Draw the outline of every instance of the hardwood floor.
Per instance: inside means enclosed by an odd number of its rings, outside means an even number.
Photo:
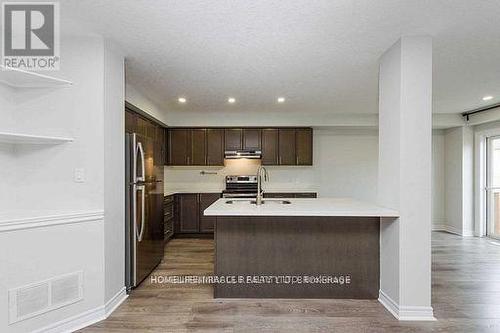
[[[213,288],[209,285],[193,285],[151,284],[150,280],[145,281],[109,318],[85,329],[81,332],[235,332],[423,332],[500,332],[500,242],[477,238],[464,238],[436,231],[433,235],[432,298],[436,322],[398,322],[378,301],[350,300],[216,300],[212,298]],[[208,239],[174,239],[167,245],[164,260],[153,274],[160,275],[194,275],[211,274],[213,270],[213,241]]]

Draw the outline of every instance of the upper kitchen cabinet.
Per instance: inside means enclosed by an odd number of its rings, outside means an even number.
[[[243,129],[242,135],[243,145],[243,149],[246,150],[260,150],[261,148],[261,129]]]
[[[169,143],[168,152],[168,165],[190,165],[191,161],[191,133],[190,129],[168,129],[168,145]]]
[[[156,126],[155,145],[156,149],[155,150],[155,160],[157,161],[156,165],[163,165],[165,162],[166,151],[165,148],[165,130],[164,128],[160,126]]]
[[[224,129],[207,129],[206,137],[207,163],[208,166],[220,166],[224,165]]]
[[[126,110],[125,113],[125,132],[128,133],[132,133],[136,131],[137,125],[137,119],[138,117],[136,113]]]
[[[279,156],[278,165],[297,165],[296,154],[296,144],[295,129],[283,128],[284,129],[279,129],[278,133],[279,151]]]
[[[148,130],[148,124],[149,122],[145,119],[139,116],[137,116],[137,120],[135,133],[136,133],[143,136],[147,136]]]
[[[206,151],[207,153],[206,144],[206,129],[191,129],[191,157],[188,163],[190,165],[195,165],[202,166],[206,165],[207,160]]]
[[[300,165],[307,166],[313,163],[312,141],[312,128],[194,128],[171,128],[167,137],[168,147],[168,164],[174,166],[224,166],[224,150],[261,150],[262,154],[261,164],[266,165],[285,165],[289,166]]]
[[[229,129],[225,129],[225,150],[230,151],[241,150],[243,147],[243,129],[231,128]]]
[[[262,129],[261,134],[262,158],[261,163],[264,165],[278,165],[278,129]]]
[[[313,149],[312,145],[313,141],[313,132],[311,128],[303,128],[299,129],[296,129],[295,137],[296,139],[296,165],[313,165]]]

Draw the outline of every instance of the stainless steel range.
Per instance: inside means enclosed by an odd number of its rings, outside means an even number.
[[[223,192],[223,198],[256,198],[257,194],[258,186],[257,175],[251,175],[249,176],[226,176],[225,184],[226,188]]]

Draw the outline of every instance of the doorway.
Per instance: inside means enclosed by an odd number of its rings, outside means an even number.
[[[486,182],[485,191],[486,201],[485,199],[486,207],[486,233],[488,237],[500,239],[500,136],[492,136],[487,138],[486,143]]]

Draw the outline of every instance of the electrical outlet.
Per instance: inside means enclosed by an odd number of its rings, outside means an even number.
[[[79,183],[81,183],[85,182],[85,170],[82,168],[75,168],[74,171],[74,182]]]

